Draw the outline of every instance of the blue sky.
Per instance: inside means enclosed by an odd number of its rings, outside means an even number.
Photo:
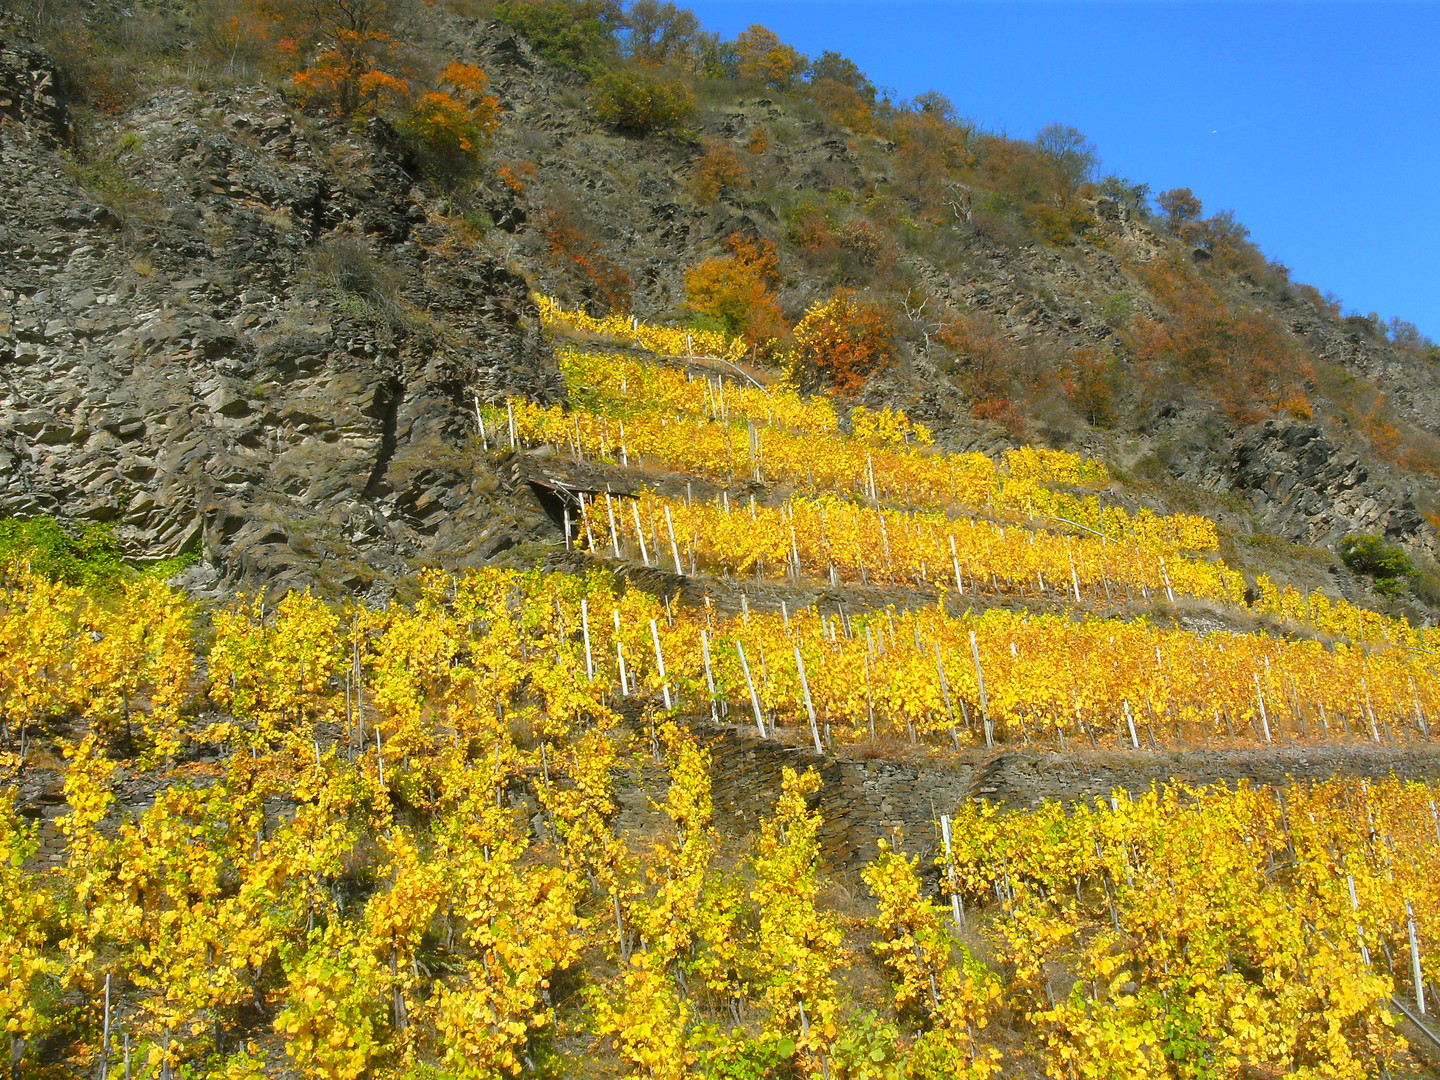
[[[762,23],[811,56],[829,48],[853,58],[875,83],[904,99],[933,88],[952,98],[958,112],[987,129],[1027,138],[1052,121],[1075,125],[1098,145],[1104,170],[1150,184],[1153,190],[1190,186],[1207,210],[1233,209],[1269,257],[1291,268],[1292,278],[1337,293],[1346,310],[1402,317],[1440,341],[1440,3],[940,3],[880,3],[875,0],[763,2],[680,2],[697,12],[706,27],[731,39],[751,23]]]

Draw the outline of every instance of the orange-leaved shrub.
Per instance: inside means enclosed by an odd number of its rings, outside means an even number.
[[[956,380],[974,401],[1001,400],[1008,398],[1015,360],[1014,347],[997,319],[983,312],[970,314],[947,313],[940,321],[934,339],[953,356]]]
[[[1067,402],[1094,427],[1109,428],[1115,423],[1116,415],[1114,398],[1117,375],[1114,358],[1105,354],[1095,346],[1083,346],[1072,351],[1069,358],[1069,370],[1062,376],[1061,385]]]
[[[1015,440],[1022,441],[1026,438],[1028,430],[1027,420],[1012,400],[1004,398],[980,399],[971,406],[971,415],[976,419],[997,423]]]
[[[715,201],[722,193],[745,186],[748,182],[748,175],[738,155],[730,145],[718,139],[705,139],[703,152],[691,181],[692,192],[698,202],[707,203]]]
[[[571,216],[563,210],[552,209],[544,214],[541,223],[541,232],[546,242],[546,258],[551,265],[579,280],[580,290],[593,314],[629,310],[632,283],[628,274],[617,264],[601,252],[598,243],[585,234]]]
[[[787,331],[775,291],[780,283],[779,263],[774,245],[763,237],[749,238],[733,232],[725,243],[726,255],[707,258],[686,273],[687,306],[699,315],[719,323],[727,334],[742,337],[753,346],[772,351],[773,343],[784,337]]]
[[[1121,338],[1139,360],[1167,366],[1160,377],[1177,377],[1214,397],[1235,422],[1251,422],[1276,409],[1315,376],[1312,363],[1271,314],[1259,310],[1236,311],[1190,267],[1176,260],[1140,266],[1136,272],[1168,314],[1162,321],[1140,316]]]
[[[826,302],[814,304],[794,329],[794,362],[798,374],[803,380],[827,383],[840,393],[852,393],[861,388],[871,375],[893,363],[896,355],[895,330],[889,313],[878,303],[860,296],[851,289],[838,289]]]
[[[487,93],[489,79],[478,67],[452,62],[443,70],[440,81],[443,88],[427,92],[414,101],[400,122],[399,128],[427,174],[447,184],[453,184],[473,174],[479,166],[484,149],[499,126],[500,105],[496,97]]]
[[[1026,420],[1013,399],[1013,389],[1022,376],[1022,361],[1017,344],[1009,338],[999,320],[984,312],[961,314],[946,312],[935,332],[935,341],[951,353],[954,360],[953,374],[956,383],[965,391],[971,402],[970,412],[974,418],[999,423],[1013,438],[1022,439],[1026,433]]]
[[[874,108],[877,97],[877,89],[851,59],[826,49],[812,64],[808,89],[810,98],[832,122],[859,132],[867,132],[874,129]]]
[[[538,167],[532,161],[520,161],[512,164],[501,164],[497,170],[497,175],[504,186],[516,195],[523,194],[526,186],[526,179],[535,179],[538,175]]]

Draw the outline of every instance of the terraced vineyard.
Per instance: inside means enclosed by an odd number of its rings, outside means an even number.
[[[81,587],[10,562],[0,597],[0,712],[6,725],[0,848],[0,1000],[16,1075],[865,1077],[1418,1076],[1433,1068],[1440,946],[1440,817],[1431,788],[1440,704],[1440,632],[1244,577],[1220,561],[1212,522],[1121,506],[1103,464],[1040,448],[989,457],[943,452],[902,413],[838,412],[744,365],[743,349],[682,331],[572,316],[546,301],[573,407],[476,403],[478,447],[556,518],[554,556],[538,569],[424,574],[385,607],[331,606],[300,592],[206,611],[147,577]],[[1080,799],[1068,780],[1083,773],[1099,786]]]

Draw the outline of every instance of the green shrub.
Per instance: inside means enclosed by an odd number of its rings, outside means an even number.
[[[529,39],[539,53],[549,61],[593,77],[603,73],[606,60],[614,56],[618,48],[616,34],[622,19],[619,4],[603,0],[502,0],[495,8],[496,16]]]
[[[186,554],[152,564],[141,570],[123,560],[120,546],[109,524],[89,522],[76,537],[51,516],[41,516],[29,519],[11,518],[0,519],[0,579],[26,566],[34,573],[56,580],[98,591],[108,591],[121,581],[141,574],[166,579],[195,561],[195,554]]]
[[[1417,565],[1416,572],[1410,579],[1410,586],[1413,594],[1421,601],[1433,607],[1440,607],[1440,566],[1434,559],[1425,558]]]
[[[704,1075],[715,1080],[766,1080],[793,1075],[793,1057],[796,1047],[794,1039],[788,1036],[772,1036],[753,1039],[741,1030],[727,1035],[716,1028],[706,1032],[708,1045],[702,1053]]]
[[[0,571],[9,573],[27,564],[34,573],[75,585],[98,586],[111,584],[123,575],[124,569],[118,544],[109,525],[94,523],[85,526],[79,537],[72,536],[54,518],[43,516],[30,519],[7,518],[0,521]]]
[[[623,132],[640,135],[680,128],[692,115],[695,97],[688,87],[677,81],[659,79],[643,73],[621,71],[605,75],[596,81],[590,100],[593,111],[601,121]]]
[[[1102,307],[1102,317],[1107,326],[1117,329],[1128,327],[1132,320],[1135,310],[1133,301],[1130,296],[1123,292],[1112,294],[1106,298]]]
[[[1398,595],[1405,580],[1415,574],[1415,566],[1407,554],[1399,547],[1387,544],[1378,536],[1353,534],[1344,538],[1337,549],[1343,563],[1353,571],[1373,578],[1378,592],[1391,597]]]

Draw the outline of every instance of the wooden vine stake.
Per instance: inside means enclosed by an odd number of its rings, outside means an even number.
[[[1257,693],[1257,697],[1259,705],[1259,713],[1263,728],[1264,739],[1267,743],[1272,741],[1268,720],[1264,697],[1259,678],[1258,673],[1253,673],[1253,677]]]
[[[108,1075],[112,1017],[111,1000],[111,974],[107,972],[105,979],[104,992],[104,1009],[101,1057],[100,1080],[107,1080]]]
[[[969,633],[977,679],[977,685],[979,701],[981,707],[986,747],[994,747],[993,722],[988,711],[988,704],[976,634],[972,629]]]
[[[629,952],[627,940],[622,918],[620,898],[618,891],[611,894],[614,902],[614,910],[617,928],[617,932],[622,959],[629,961]]]
[[[948,687],[948,683],[943,665],[943,661],[937,640],[934,644],[934,650],[941,691],[951,723],[952,738],[956,749],[960,749],[960,740],[954,707],[951,698]]]
[[[1368,947],[1365,941],[1363,927],[1360,923],[1359,918],[1360,909],[1353,876],[1347,874],[1346,880],[1352,905],[1352,910],[1356,916],[1357,939],[1363,961],[1367,967],[1371,967],[1371,959]]]
[[[578,492],[579,505],[586,535],[587,545],[587,551],[595,552],[596,546],[590,520],[590,515],[583,492]]]
[[[815,748],[817,754],[824,756],[824,749],[820,736],[816,715],[808,685],[808,681],[802,654],[798,645],[793,646],[804,699]]]
[[[675,570],[676,576],[683,576],[684,572],[678,551],[670,508],[668,504],[663,507]]]
[[[747,685],[758,730],[761,738],[765,738],[766,734],[762,712],[746,656],[741,642],[737,637],[735,644]]]
[[[587,681],[594,682],[594,666],[588,618],[588,598],[582,598],[581,605],[581,619],[586,661]]]
[[[657,670],[661,680],[664,704],[667,711],[673,708],[672,698],[667,678],[658,632],[657,620],[652,618],[650,624],[657,665]]]
[[[702,629],[700,635],[708,695],[710,699],[712,720],[718,722],[719,716],[717,701],[717,691],[713,676],[713,672],[707,631]]]
[[[1419,1014],[1423,1017],[1427,1015],[1424,984],[1414,911],[1411,901],[1407,899],[1405,903],[1408,938],[1416,1001]]]
[[[1128,699],[1122,702],[1123,711],[1128,727],[1128,731],[1131,739],[1132,749],[1139,750],[1138,736]]]
[[[622,697],[629,697],[629,688],[627,684],[627,675],[625,662],[623,654],[623,643],[621,639],[621,623],[619,609],[613,611],[616,640],[617,666],[621,692]]]
[[[636,531],[642,555],[642,563],[647,567],[650,565],[648,559],[648,551],[645,542],[642,524],[638,510],[638,502],[632,502],[632,509]]]
[[[946,859],[946,868],[953,918],[956,927],[961,928],[963,920],[963,904],[959,894],[954,867],[952,844],[951,820],[948,814],[941,814],[940,819],[941,830]]]

